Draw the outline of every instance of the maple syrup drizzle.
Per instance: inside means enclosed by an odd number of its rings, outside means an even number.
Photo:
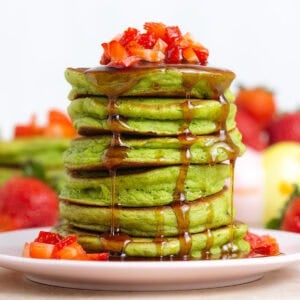
[[[107,108],[108,112],[108,116],[107,123],[112,135],[110,144],[106,150],[102,159],[104,164],[109,171],[111,179],[111,224],[110,232],[103,233],[100,237],[105,248],[112,253],[120,254],[124,254],[126,246],[131,242],[131,238],[127,235],[121,232],[119,221],[119,213],[122,208],[118,200],[116,183],[117,169],[122,163],[127,154],[129,148],[122,140],[121,132],[124,128],[128,128],[126,124],[119,115],[117,101],[118,97],[135,85],[142,73],[151,71],[151,67],[147,68],[137,68],[133,74],[124,71],[122,82],[117,86],[110,86],[109,84],[103,87],[100,76],[97,76],[97,69],[86,71],[87,77],[102,92],[106,94],[109,100]],[[192,160],[191,147],[197,138],[190,132],[190,124],[194,117],[194,107],[190,99],[190,93],[193,88],[198,82],[199,78],[192,76],[192,72],[204,70],[200,67],[194,66],[176,66],[176,68],[187,69],[183,73],[183,83],[186,93],[185,101],[182,103],[183,121],[178,138],[181,144],[181,151],[180,149],[181,161],[180,168],[173,197],[172,207],[177,218],[180,246],[180,252],[177,258],[184,260],[188,258],[192,244],[192,240],[189,231],[189,215],[190,209],[186,197],[185,184],[189,167]],[[233,237],[234,231],[233,208],[233,182],[234,164],[238,149],[233,142],[227,132],[226,123],[229,112],[230,105],[226,99],[219,90],[224,88],[221,83],[215,90],[215,97],[218,98],[222,106],[222,113],[215,127],[220,128],[218,138],[209,148],[211,166],[216,163],[218,148],[224,148],[228,154],[230,167],[230,188],[231,198],[230,213],[231,217],[230,228],[230,242],[223,247],[221,256],[228,255],[233,256]],[[166,241],[164,234],[164,215],[162,206],[155,208],[155,216],[157,225],[156,236],[153,241],[156,243],[156,255],[163,260],[163,247]],[[206,234],[206,244],[205,248],[202,252],[202,259],[211,259],[210,250],[214,242],[213,235],[211,229],[214,214],[212,206],[208,202],[207,211]],[[109,72],[108,76],[114,76],[113,72]]]
[[[111,217],[110,224],[110,232],[102,234],[101,236],[103,247],[113,253],[124,254],[126,245],[130,243],[131,239],[128,235],[122,233],[120,227],[119,221],[120,217],[120,211],[122,207],[118,200],[118,197],[116,183],[117,170],[127,155],[128,147],[122,140],[120,131],[123,129],[124,125],[118,113],[117,96],[110,96],[108,99],[108,118],[107,122],[112,134],[110,144],[106,150],[102,159],[105,166],[109,172],[111,180],[111,194],[110,213]]]

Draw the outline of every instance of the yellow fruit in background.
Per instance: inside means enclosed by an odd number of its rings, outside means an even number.
[[[263,220],[264,226],[270,219],[278,217],[282,208],[287,200],[292,188],[292,184],[296,183],[300,183],[300,143],[294,142],[280,142],[267,148],[262,154],[262,161],[265,175],[264,190],[264,196]]]

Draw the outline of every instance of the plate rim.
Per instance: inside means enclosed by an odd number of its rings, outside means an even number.
[[[284,255],[255,258],[249,258],[214,260],[164,261],[85,261],[63,260],[53,260],[25,258],[20,255],[19,256],[2,253],[3,249],[0,244],[0,267],[21,272],[30,280],[44,284],[63,287],[99,290],[130,291],[186,290],[226,286],[250,282],[261,278],[264,274],[284,267],[296,261],[300,261],[300,247],[298,252]],[[265,229],[257,229],[249,228],[249,231],[260,234],[272,234],[276,237],[293,237],[300,242],[300,235],[294,233]],[[10,232],[0,233],[0,239],[6,236],[13,237],[24,232],[28,235],[32,235],[31,241],[34,238],[39,230],[49,230],[50,227],[36,228],[24,229]],[[150,282],[148,281],[159,271],[162,282],[155,278]],[[83,281],[80,275],[82,274],[75,275],[75,270],[87,276]],[[178,283],[178,278],[183,278],[182,274],[188,278]],[[242,268],[242,276],[238,275]],[[171,279],[165,276],[172,276],[172,281]],[[226,273],[226,277],[221,273]],[[90,279],[94,283],[89,283]],[[104,272],[107,278],[103,276]]]

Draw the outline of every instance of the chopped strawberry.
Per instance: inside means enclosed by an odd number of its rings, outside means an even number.
[[[22,254],[23,257],[30,258],[30,244],[29,242],[25,242],[23,249]]]
[[[148,49],[136,48],[138,49],[133,49],[131,50],[133,54],[137,56],[143,60],[151,62],[159,62],[163,60],[165,56],[164,55],[161,51],[151,50],[153,49]]]
[[[178,26],[167,26],[165,31],[165,35],[164,39],[168,44],[172,44],[176,41],[178,44],[182,36],[181,32]]]
[[[128,54],[126,50],[120,43],[121,42],[115,41],[117,40],[112,40],[112,41],[108,43],[108,52],[111,59],[111,60],[115,61],[119,61],[124,59],[128,57]]]
[[[19,124],[15,126],[14,133],[14,137],[16,138],[20,138],[37,136],[42,135],[43,132],[43,128],[37,125],[36,119],[36,115],[33,115],[30,120],[29,124],[23,125]]]
[[[119,41],[120,44],[124,47],[130,42],[136,40],[138,35],[138,30],[135,28],[130,27],[126,30],[125,30]]]
[[[38,179],[30,177],[13,177],[4,183],[0,190],[0,215],[5,216],[0,219],[0,228],[16,229],[43,226],[53,226],[57,220],[58,214],[58,198],[54,190]],[[11,227],[7,226],[8,219],[12,219]],[[3,226],[3,222],[7,224]]]
[[[87,259],[86,254],[86,253],[80,244],[76,242],[73,242],[73,243],[63,246],[60,250],[56,250],[55,253],[53,257],[55,258],[62,259]]]
[[[280,115],[272,121],[267,130],[269,134],[269,140],[270,144],[273,144],[278,142],[287,141],[291,141],[300,142],[300,112],[289,112],[291,113],[287,113]]]
[[[198,63],[199,61],[198,57],[195,52],[193,48],[190,46],[187,47],[182,50],[182,54],[185,60],[190,63]]]
[[[152,63],[163,62],[173,64],[185,63],[185,62],[205,65],[207,64],[208,50],[199,43],[196,42],[192,39],[190,34],[186,34],[183,36],[178,26],[167,26],[162,23],[148,22],[143,25],[146,32],[142,33],[135,28],[129,27],[119,36],[107,43],[101,43],[104,51],[100,60],[100,64],[118,68],[130,67],[141,61],[151,62]]]
[[[207,64],[207,60],[209,55],[209,53],[207,49],[203,47],[202,48],[198,47],[193,47],[193,49],[198,58],[199,62],[203,65]]]
[[[279,246],[275,238],[272,237],[268,235],[264,235],[260,236],[251,232],[247,232],[246,237],[245,235],[245,240],[249,242],[251,249],[251,253],[250,251],[249,257],[264,256],[274,256],[280,254]]]
[[[104,260],[108,260],[109,258],[109,254],[108,252],[105,252],[101,253],[87,253],[87,258],[88,256],[89,260],[95,260],[99,261]]]
[[[180,63],[181,57],[181,50],[180,46],[174,43],[172,44],[168,44],[166,51],[166,62],[172,64],[176,64]]]
[[[168,46],[166,42],[165,42],[160,38],[158,38],[152,49],[153,50],[159,51],[163,53],[165,53],[167,46]]]
[[[57,242],[55,245],[55,251],[59,251],[63,248],[77,242],[78,239],[77,236],[73,235],[68,235],[70,236],[65,237]]]
[[[31,258],[35,258],[48,259],[52,257],[52,254],[54,249],[54,245],[52,244],[43,243],[37,242],[31,242],[29,246],[29,255]]]
[[[152,49],[155,44],[157,40],[157,38],[152,34],[148,32],[146,33],[140,34],[137,39],[137,42],[146,49]]]
[[[153,34],[156,38],[164,39],[165,37],[166,27],[163,23],[147,22],[144,25],[144,29],[148,32]]]
[[[76,131],[73,126],[71,120],[62,112],[55,109],[51,109],[48,113],[48,123],[44,126],[38,126],[35,115],[32,116],[29,124],[25,125],[15,125],[14,138],[42,136],[49,137],[61,137],[72,138],[77,135]]]
[[[56,244],[62,240],[63,238],[60,234],[52,232],[44,231],[40,231],[38,236],[34,241],[36,242],[52,244]]]
[[[50,259],[64,259],[71,260],[98,261],[109,260],[109,253],[105,252],[101,253],[87,253],[83,248],[77,241],[77,236],[67,236],[63,238],[62,236],[56,233],[50,232],[41,231],[36,239],[32,242],[25,242],[22,253],[23,257],[31,258]]]

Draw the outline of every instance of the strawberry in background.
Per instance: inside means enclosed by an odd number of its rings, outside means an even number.
[[[76,136],[76,132],[73,126],[71,121],[66,114],[56,109],[49,109],[47,117],[47,123],[43,126],[38,125],[34,114],[28,124],[17,124],[14,129],[14,138],[21,138],[41,136],[53,138],[72,138]]]
[[[266,129],[274,118],[277,111],[276,108],[276,102],[275,95],[271,91],[261,87],[256,87],[254,88],[241,88],[237,94],[236,100],[237,110],[236,122],[239,129],[243,136],[243,142],[248,146],[258,151],[261,151],[267,147],[269,143],[268,133]]]
[[[0,232],[4,231],[35,227],[47,226],[51,226],[56,223],[58,216],[58,198],[56,192],[45,183],[37,178],[19,176],[17,177],[13,177],[6,181],[0,188]]]
[[[268,134],[269,138],[269,145],[274,144],[279,142],[288,141],[294,141],[300,143],[300,111],[296,111],[294,112],[290,112],[281,114],[277,116],[270,123],[267,129]]]
[[[237,217],[247,221],[252,226],[267,226],[268,228],[294,231],[297,223],[296,220],[300,218],[299,204],[296,200],[287,211],[288,211],[284,220],[285,225],[280,227],[279,220],[283,208],[285,208],[292,191],[289,187],[300,183],[300,112],[295,110],[290,112],[282,112],[277,108],[275,94],[265,88],[259,87],[252,88],[241,88],[238,92],[236,98],[237,111],[236,122],[239,129],[243,136],[243,141],[247,148],[246,154],[237,161],[236,174],[236,189],[235,194],[237,210]],[[295,225],[289,227],[291,223]]]

